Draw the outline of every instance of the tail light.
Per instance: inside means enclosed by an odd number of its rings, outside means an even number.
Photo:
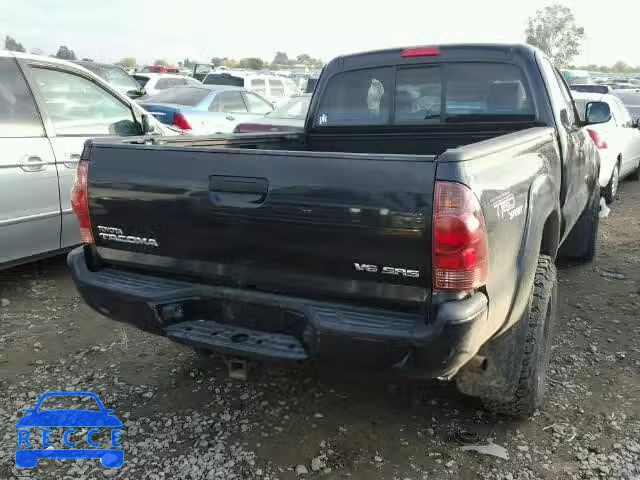
[[[89,212],[88,193],[88,180],[89,162],[85,161],[79,161],[77,168],[76,177],[74,186],[72,190],[71,201],[72,208],[78,219],[81,234],[82,242],[86,244],[95,244],[93,236]]]
[[[430,56],[440,56],[440,51],[438,47],[420,47],[414,48],[406,49],[402,51],[402,57],[405,58],[417,57]]]
[[[174,120],[173,125],[183,130],[191,130],[191,126],[184,115],[181,113],[176,113],[174,116]]]
[[[598,150],[599,149],[607,149],[608,145],[606,141],[600,136],[598,132],[592,129],[587,129],[587,131],[594,143]]]
[[[457,183],[447,182],[436,182],[433,216],[433,258],[434,288],[439,290],[458,291],[475,289],[486,284],[488,276],[488,261],[487,232],[483,214],[478,199],[468,187]]]

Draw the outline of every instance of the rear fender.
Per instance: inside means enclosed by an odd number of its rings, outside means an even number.
[[[514,395],[521,369],[524,351],[522,347],[527,333],[527,321],[518,321],[527,318],[531,302],[531,297],[538,257],[541,251],[555,259],[559,243],[560,221],[558,197],[556,188],[550,175],[541,175],[534,180],[529,190],[527,218],[517,261],[518,271],[516,290],[507,320],[494,338],[480,349],[479,354],[487,359],[486,370],[463,368],[456,378],[457,385],[461,392],[474,396],[498,400],[506,400]]]

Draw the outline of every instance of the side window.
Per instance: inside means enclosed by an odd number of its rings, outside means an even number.
[[[219,94],[220,102],[220,111],[224,112],[241,113],[247,113],[247,108],[245,103],[240,92],[238,91],[227,91]]]
[[[162,79],[158,79],[156,83],[155,88],[159,90],[163,90],[168,88],[171,86],[170,83],[170,79],[166,78],[160,78]]]
[[[220,112],[220,102],[219,95],[217,95],[213,100],[210,105],[208,109],[208,111],[213,112]]]
[[[633,126],[633,122],[630,114],[626,107],[620,100],[616,99],[615,102],[617,106],[620,113],[620,120],[623,126],[627,128],[631,128]]]
[[[559,110],[565,108],[566,102],[566,93],[563,92],[564,83],[558,82],[555,69],[547,58],[541,57],[539,60],[541,69],[542,69],[548,83],[549,92],[554,108],[554,114],[556,117],[556,121],[558,121]],[[573,110],[570,105],[566,105],[567,111],[570,120],[574,117]]]
[[[567,113],[569,122],[571,125],[575,125],[578,123],[575,117],[575,110],[573,100],[569,90],[563,78],[559,72],[554,67],[553,71],[557,82],[558,82],[563,99],[566,105]]]
[[[270,96],[273,97],[284,97],[285,93],[284,86],[281,80],[277,79],[269,79]]]
[[[62,71],[32,66],[31,71],[37,85],[38,90],[45,102],[46,108],[58,136],[93,136],[116,135],[123,136],[140,134],[138,125],[134,120],[131,108],[93,82],[78,75]]]
[[[0,137],[44,137],[43,125],[30,90],[17,64],[13,58],[0,58]]]
[[[253,113],[263,115],[274,110],[271,104],[254,94],[249,92],[244,93],[250,112]]]
[[[373,68],[339,73],[330,78],[322,94],[322,101],[315,120],[315,125],[322,127],[334,126],[377,125],[388,124],[393,91],[393,68]]]
[[[265,80],[263,79],[252,79],[250,83],[250,88],[260,94],[265,95],[266,93],[266,89]]]
[[[437,67],[401,69],[397,72],[395,100],[395,112],[394,123],[438,123],[440,119],[442,98],[442,87],[441,70]]]

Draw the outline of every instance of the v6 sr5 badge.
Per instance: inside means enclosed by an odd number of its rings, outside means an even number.
[[[505,219],[510,221],[524,213],[524,204],[517,205],[514,194],[510,192],[504,192],[491,200],[491,204],[496,210],[497,217],[504,220]]]

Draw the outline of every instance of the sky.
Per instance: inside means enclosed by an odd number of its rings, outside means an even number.
[[[97,61],[114,62],[129,56],[135,57],[140,65],[162,58],[174,63],[185,58],[207,61],[213,57],[260,57],[270,62],[278,50],[284,51],[291,57],[304,53],[327,61],[338,55],[380,48],[462,42],[523,42],[527,18],[550,3],[561,3],[573,9],[578,25],[583,26],[587,35],[581,55],[574,60],[575,64],[612,64],[619,60],[640,66],[640,3],[636,0],[610,0],[606,2],[586,0],[529,0],[525,2],[514,0],[398,0],[394,2],[353,0],[246,0],[241,2],[237,0],[82,0],[0,0],[0,38],[11,34],[28,49],[39,48],[46,54],[55,53],[61,44],[73,49],[78,57],[88,57]]]

